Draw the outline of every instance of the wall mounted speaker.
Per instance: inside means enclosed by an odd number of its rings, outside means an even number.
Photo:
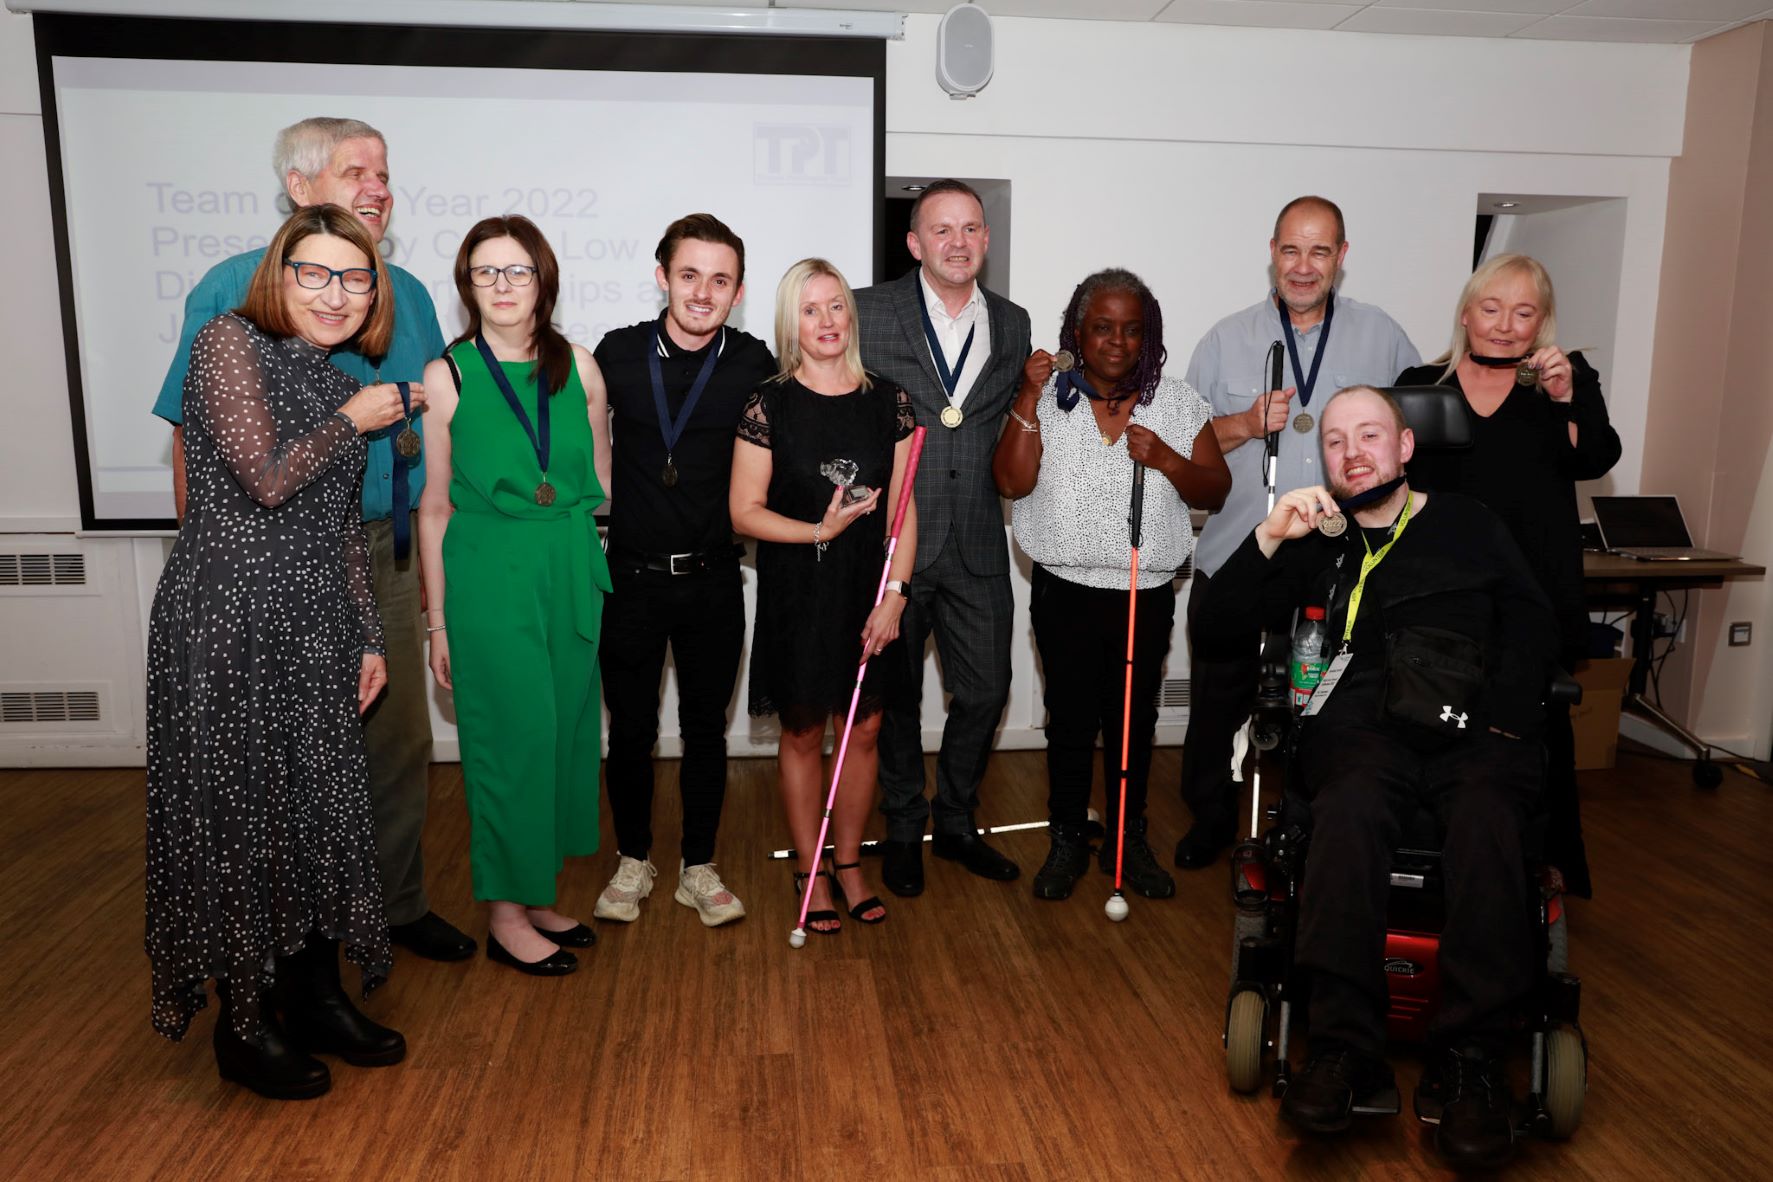
[[[936,74],[939,85],[954,99],[970,99],[984,88],[993,76],[993,31],[989,14],[976,3],[959,3],[942,17],[938,31]]]

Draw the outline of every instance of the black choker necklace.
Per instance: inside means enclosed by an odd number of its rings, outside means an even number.
[[[1522,361],[1526,359],[1526,355],[1513,357],[1494,357],[1482,356],[1468,353],[1468,358],[1477,365],[1489,368],[1498,368],[1517,367]]]

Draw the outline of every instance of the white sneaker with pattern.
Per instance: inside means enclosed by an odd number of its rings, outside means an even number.
[[[620,855],[616,872],[596,902],[594,913],[596,918],[631,923],[639,917],[639,902],[651,894],[658,871],[649,860],[643,861]]]
[[[708,927],[714,927],[745,917],[744,905],[722,882],[713,863],[685,867],[680,861],[680,880],[674,896],[677,902],[696,909],[703,924]]]

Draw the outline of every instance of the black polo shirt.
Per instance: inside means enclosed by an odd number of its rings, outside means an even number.
[[[703,350],[687,351],[678,347],[664,327],[661,319],[611,331],[593,352],[606,384],[613,419],[612,486],[609,525],[609,547],[655,554],[704,552],[730,546],[733,537],[728,500],[736,425],[751,392],[775,372],[775,360],[763,341],[728,325]],[[654,327],[659,328],[660,366],[668,412],[675,421],[710,349],[720,350],[713,374],[671,454],[679,482],[668,489],[662,478],[667,455],[652,392],[647,356]]]

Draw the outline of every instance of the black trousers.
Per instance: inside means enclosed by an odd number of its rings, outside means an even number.
[[[1107,799],[1106,826],[1113,833],[1119,809],[1122,723],[1126,684],[1128,591],[1096,588],[1071,582],[1035,565],[1031,585],[1031,617],[1044,675],[1050,822],[1081,826],[1086,820],[1093,779],[1092,761],[1100,734]],[[1172,582],[1136,593],[1131,721],[1129,735],[1126,815],[1130,823],[1144,816],[1157,711],[1156,696],[1173,629],[1176,595]]]
[[[1255,698],[1260,663],[1256,637],[1251,638],[1248,652],[1229,659],[1202,659],[1196,622],[1211,577],[1197,571],[1193,576],[1187,612],[1190,654],[1189,720],[1184,745],[1181,773],[1181,795],[1197,823],[1232,831],[1239,811],[1238,786],[1232,779],[1230,765],[1234,737],[1248,717]],[[1270,629],[1285,629],[1289,621],[1282,617],[1268,622]]]
[[[600,656],[603,696],[611,718],[605,781],[620,854],[645,860],[652,846],[653,752],[658,736],[661,682],[668,644],[675,664],[679,700],[678,717],[683,746],[680,782],[683,815],[681,853],[685,866],[712,862],[726,785],[726,729],[746,629],[739,563],[711,571],[675,576],[611,562],[613,593],[604,601]]]
[[[1301,895],[1295,960],[1311,973],[1310,1044],[1342,1043],[1377,1057],[1384,1052],[1387,993],[1383,962],[1391,856],[1399,840],[1402,818],[1420,806],[1433,810],[1445,832],[1442,857],[1447,912],[1439,952],[1443,998],[1430,1030],[1437,1042],[1506,1033],[1511,1009],[1535,981],[1533,919],[1524,867],[1521,832],[1527,804],[1542,783],[1542,745],[1483,732],[1425,752],[1400,739],[1395,727],[1319,722],[1302,731],[1299,766],[1312,807],[1312,835]]]

